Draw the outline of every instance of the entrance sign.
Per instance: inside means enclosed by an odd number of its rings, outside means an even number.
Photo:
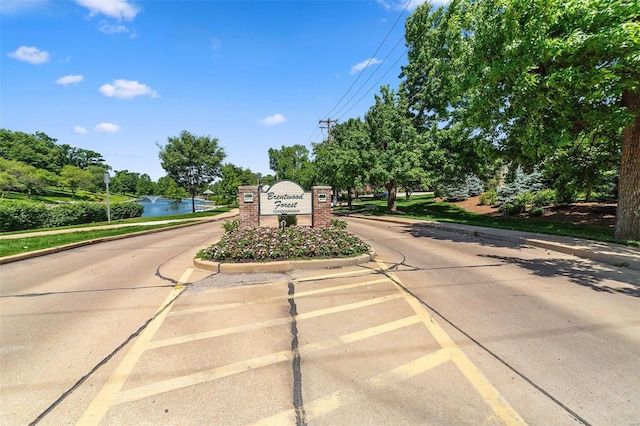
[[[281,181],[266,189],[262,188],[260,195],[260,215],[269,216],[273,216],[286,214],[291,215],[312,215],[312,192],[305,192],[303,188],[296,183],[289,181]]]

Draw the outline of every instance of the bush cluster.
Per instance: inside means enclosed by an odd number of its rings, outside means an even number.
[[[50,207],[43,204],[21,201],[12,201],[6,200],[0,203],[0,232],[19,231],[24,230],[75,225],[107,221],[107,209],[106,204],[85,202],[62,204]],[[111,219],[118,220],[127,218],[140,217],[144,209],[142,205],[132,202],[116,203],[111,205]]]
[[[370,247],[356,236],[341,229],[331,228],[287,227],[283,229],[262,227],[243,230],[237,229],[224,234],[220,241],[204,250],[200,255],[204,260],[242,262],[283,260],[343,257],[351,257],[370,252]]]

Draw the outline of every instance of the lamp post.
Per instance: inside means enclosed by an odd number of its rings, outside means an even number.
[[[106,170],[104,173],[104,181],[106,185],[106,189],[107,207],[107,211],[108,223],[112,222],[111,221],[110,210],[110,205],[109,190],[110,176],[109,174]]]

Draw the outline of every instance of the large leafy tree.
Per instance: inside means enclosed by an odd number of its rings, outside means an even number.
[[[158,144],[160,150],[159,155],[162,166],[170,177],[187,190],[191,197],[192,203],[192,211],[195,212],[195,198],[202,188],[210,183],[221,174],[221,166],[226,154],[223,148],[218,145],[218,139],[207,136],[197,136],[185,130],[177,137],[169,137],[165,146]]]
[[[238,193],[238,186],[256,184],[259,177],[249,169],[245,169],[230,163],[228,163],[223,165],[221,172],[221,178],[210,187],[216,196],[228,200],[235,200]]]
[[[446,10],[431,11],[428,4],[421,6],[407,25],[407,40],[410,47],[409,64],[405,71],[412,107],[420,124],[434,114],[437,128],[459,125],[468,134],[461,140],[483,159],[495,148],[505,161],[531,166],[547,161],[566,177],[569,169],[576,184],[588,191],[595,181],[588,176],[609,174],[613,162],[620,154],[618,211],[616,233],[618,239],[640,239],[640,14],[640,3],[626,0],[452,0]],[[573,164],[565,158],[567,151],[583,160]],[[427,40],[420,40],[420,22]],[[607,152],[611,161],[600,161]],[[585,161],[592,164],[583,168]]]
[[[431,8],[431,4],[425,4],[417,9],[406,21],[406,37],[408,48],[408,64],[403,67],[401,88],[406,94],[409,110],[414,117],[413,122],[418,132],[423,136],[425,184],[431,187],[439,187],[464,180],[469,173],[485,177],[493,176],[499,164],[493,134],[479,132],[475,125],[470,125],[464,118],[469,106],[470,92],[465,90],[465,82],[469,72],[468,56],[472,53],[470,44],[475,20],[476,3],[464,0],[452,0],[447,7]]]
[[[422,162],[423,149],[420,137],[417,133],[407,112],[407,106],[406,99],[392,90],[387,86],[382,86],[380,95],[375,95],[375,105],[371,107],[365,115],[365,119],[369,133],[368,143],[363,152],[364,164],[368,177],[367,181],[373,185],[383,185],[388,193],[387,210],[393,213],[396,209],[396,197],[398,185],[409,181],[422,180],[424,173]]]
[[[153,195],[157,193],[157,185],[153,182],[148,174],[141,174],[139,178],[136,183],[136,195]]]
[[[113,192],[125,193],[132,194],[136,194],[137,184],[141,174],[134,172],[130,172],[127,170],[116,170],[114,175],[111,179],[110,185]]]
[[[474,70],[469,81],[476,92],[469,110],[474,112],[474,122],[481,128],[498,127],[505,136],[500,143],[510,155],[534,161],[546,159],[559,149],[579,140],[590,151],[607,150],[614,159],[621,146],[618,209],[615,238],[640,240],[640,54],[640,3],[623,0],[570,0],[559,2],[540,0],[485,0],[479,3],[479,17],[473,40],[473,55],[469,57],[470,68]],[[614,145],[609,142],[616,137]]]
[[[39,169],[43,169],[58,173],[61,167],[59,160],[59,148],[56,144],[56,139],[50,137],[42,132],[37,132],[30,134],[18,131],[14,132],[7,129],[0,129],[0,156],[8,160],[13,160],[25,163]]]
[[[313,185],[315,178],[315,173],[313,167],[313,163],[310,161],[308,148],[304,145],[297,144],[290,146],[283,146],[279,149],[270,148],[268,151],[270,169],[274,171],[278,180],[291,180],[297,182],[304,188],[308,189]]]
[[[348,193],[348,203],[351,207],[353,193],[357,187],[362,186],[366,179],[366,175],[363,165],[363,148],[367,146],[369,134],[366,124],[360,119],[351,119],[337,125],[332,129],[332,139],[314,145],[314,164],[318,181],[330,185],[337,190],[346,189]]]
[[[63,184],[70,188],[73,197],[75,198],[75,194],[78,188],[80,188],[84,185],[86,186],[89,182],[91,178],[91,173],[78,167],[71,165],[65,165],[62,169],[60,175],[62,179]]]

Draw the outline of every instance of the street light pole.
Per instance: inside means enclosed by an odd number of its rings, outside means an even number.
[[[111,223],[110,206],[109,189],[110,177],[109,173],[105,171],[104,174],[104,181],[106,185],[106,189],[107,207],[107,213],[108,223]]]

